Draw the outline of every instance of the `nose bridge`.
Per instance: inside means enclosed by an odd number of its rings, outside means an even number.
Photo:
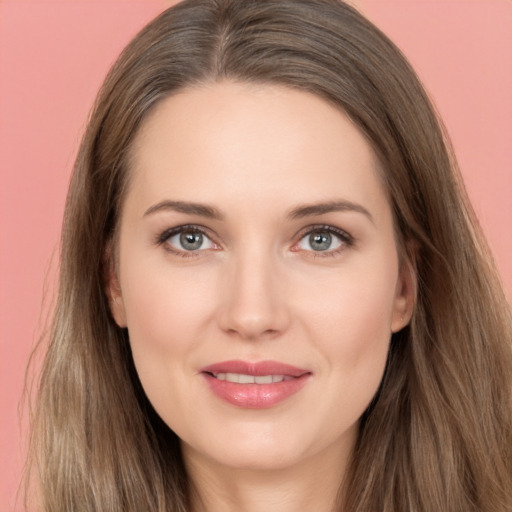
[[[282,269],[277,257],[271,250],[265,249],[257,244],[251,244],[237,250],[230,262],[231,269],[230,276],[226,283],[225,298],[220,316],[221,328],[231,333],[237,333],[241,337],[247,339],[255,339],[264,335],[274,335],[286,329],[289,321],[289,314],[282,287],[283,283],[280,277]]]

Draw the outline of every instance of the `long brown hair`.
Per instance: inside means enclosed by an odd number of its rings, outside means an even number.
[[[187,511],[188,483],[176,435],[161,421],[145,397],[135,372],[126,330],[118,328],[111,316],[105,286],[108,247],[115,233],[128,175],[130,146],[140,124],[160,100],[182,88],[223,80],[278,84],[311,92],[343,110],[366,136],[381,161],[401,249],[414,265],[418,279],[417,303],[410,325],[392,337],[388,363],[380,389],[360,422],[359,436],[340,497],[340,510],[402,512],[503,512],[512,510],[512,326],[508,307],[490,255],[468,202],[447,139],[432,106],[410,65],[388,38],[350,6],[338,0],[186,0],[155,18],[126,48],[107,77],[99,95],[78,155],[68,197],[63,228],[60,285],[33,425],[32,454],[45,511]]]

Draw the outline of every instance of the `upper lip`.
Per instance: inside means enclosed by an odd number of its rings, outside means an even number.
[[[312,373],[308,370],[276,361],[269,360],[257,362],[248,362],[240,360],[231,360],[216,363],[207,366],[199,370],[203,373],[210,373],[215,375],[219,373],[232,373],[256,376],[275,375],[281,375],[295,377],[299,377],[303,375]]]

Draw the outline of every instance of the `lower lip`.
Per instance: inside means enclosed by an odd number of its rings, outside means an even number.
[[[269,408],[287,399],[302,389],[309,379],[310,374],[305,374],[301,376],[285,381],[268,384],[240,384],[218,379],[207,373],[202,373],[210,388],[216,396],[227,402],[240,408],[257,409]]]

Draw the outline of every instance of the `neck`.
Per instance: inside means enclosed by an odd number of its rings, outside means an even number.
[[[302,461],[298,464],[290,467],[273,469],[250,469],[223,466],[194,452],[191,448],[183,447],[192,489],[191,503],[193,512],[240,512],[295,512],[299,510],[314,510],[320,512],[334,512],[339,510],[339,492],[348,457],[346,453],[340,453],[330,448],[323,453]]]

